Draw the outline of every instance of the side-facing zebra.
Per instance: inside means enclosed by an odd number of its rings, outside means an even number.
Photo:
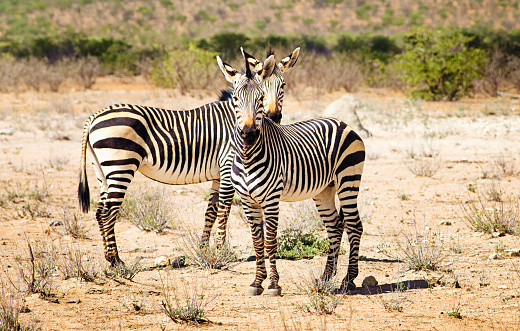
[[[136,170],[154,180],[168,184],[186,184],[213,181],[208,206],[205,215],[205,224],[202,240],[203,244],[208,241],[215,220],[219,218],[218,235],[222,244],[225,239],[227,220],[234,191],[230,181],[230,169],[233,150],[230,143],[236,120],[231,101],[210,103],[195,109],[180,111],[133,105],[118,104],[109,106],[93,115],[86,122],[83,134],[78,198],[82,212],[88,212],[90,204],[90,196],[86,171],[86,152],[90,153],[100,187],[100,199],[96,213],[96,217],[104,243],[105,257],[113,266],[122,263],[118,253],[115,235],[115,222],[127,189],[134,177]],[[266,93],[275,95],[274,101],[281,106],[284,83],[283,74],[294,65],[299,54],[299,48],[278,64],[278,70],[266,80],[271,88],[266,89]]]
[[[264,253],[264,246],[268,255],[271,268],[269,278],[268,295],[281,295],[281,288],[278,284],[279,278],[276,267],[277,231],[280,201],[296,201],[313,198],[327,230],[329,242],[328,258],[322,279],[330,279],[336,272],[338,254],[343,232],[346,225],[350,247],[348,272],[342,282],[341,291],[355,288],[353,281],[358,274],[358,256],[362,225],[358,214],[357,199],[365,156],[365,149],[362,140],[345,122],[332,118],[320,118],[287,125],[278,125],[263,114],[262,102],[265,98],[262,83],[269,75],[275,64],[274,59],[269,59],[261,66],[250,68],[247,64],[246,56],[246,73],[241,74],[217,57],[218,63],[227,80],[234,85],[233,104],[237,119],[233,135],[235,154],[232,167],[231,180],[237,193],[242,199],[244,210],[251,228],[256,258],[256,276],[248,291],[248,295],[258,295],[263,292],[262,283],[267,277]],[[334,197],[337,192],[340,204],[339,214],[336,209]],[[265,219],[265,240],[264,237],[264,217]]]

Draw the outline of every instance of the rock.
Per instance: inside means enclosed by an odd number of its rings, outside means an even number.
[[[60,226],[64,224],[59,220],[57,219],[55,220],[53,220],[49,221],[49,226]]]
[[[171,263],[172,268],[182,268],[186,266],[186,264],[185,260],[186,260],[185,256],[179,256],[175,258]]]
[[[497,287],[500,289],[507,289],[509,288],[505,285],[501,285]]]
[[[362,283],[362,287],[376,287],[378,285],[378,281],[373,276],[369,276],[365,278]]]
[[[520,248],[515,248],[517,249],[509,249],[504,251],[508,254],[509,257],[519,257],[520,255]]]
[[[501,232],[493,232],[492,235],[493,238],[496,238],[505,236],[505,233]]]
[[[160,256],[156,258],[155,259],[155,266],[158,267],[164,267],[169,265],[169,259],[165,256]]]
[[[444,220],[444,221],[439,222],[439,225],[444,225],[448,226],[452,225],[452,222],[448,220]]]
[[[12,135],[14,132],[14,128],[8,128],[10,129],[6,129],[0,130],[0,135]]]
[[[359,107],[360,109],[361,103],[351,94],[346,94],[339,99],[334,101],[327,106],[323,113],[324,116],[329,117],[334,117],[339,119],[345,122],[351,126],[357,133],[365,137],[369,137],[373,134],[365,128],[362,124],[356,112]]]
[[[488,258],[489,260],[493,260],[498,258],[498,256],[495,252],[494,254],[491,254]]]

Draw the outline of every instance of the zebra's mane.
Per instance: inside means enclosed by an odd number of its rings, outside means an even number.
[[[232,95],[234,90],[233,87],[227,87],[229,88],[222,89],[219,94],[219,99],[217,100],[223,102],[227,101],[231,101],[232,99]]]
[[[269,46],[268,50],[266,52],[265,59],[266,59],[270,56],[275,54],[275,52],[272,46]]]

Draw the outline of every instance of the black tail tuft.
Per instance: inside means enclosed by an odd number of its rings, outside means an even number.
[[[78,198],[80,206],[80,208],[83,213],[88,213],[90,206],[90,194],[87,179],[85,175],[84,180],[80,180],[78,187]]]

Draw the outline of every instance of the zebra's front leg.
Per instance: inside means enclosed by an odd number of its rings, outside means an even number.
[[[263,215],[261,207],[257,205],[251,206],[244,202],[243,205],[244,211],[250,226],[256,258],[256,270],[255,279],[248,289],[247,296],[254,296],[262,294],[263,290],[262,283],[267,277],[265,262],[264,243],[264,228]]]
[[[269,200],[269,206],[263,209],[265,217],[266,227],[266,238],[265,243],[267,254],[269,258],[270,266],[270,270],[268,292],[268,296],[280,296],[282,290],[278,283],[279,281],[279,275],[277,271],[276,263],[277,243],[277,234],[279,210],[279,201]]]
[[[220,182],[219,180],[214,180],[211,187],[208,205],[205,215],[205,223],[204,228],[201,239],[201,245],[208,245],[211,232],[214,224],[217,217],[217,211],[218,207]]]

